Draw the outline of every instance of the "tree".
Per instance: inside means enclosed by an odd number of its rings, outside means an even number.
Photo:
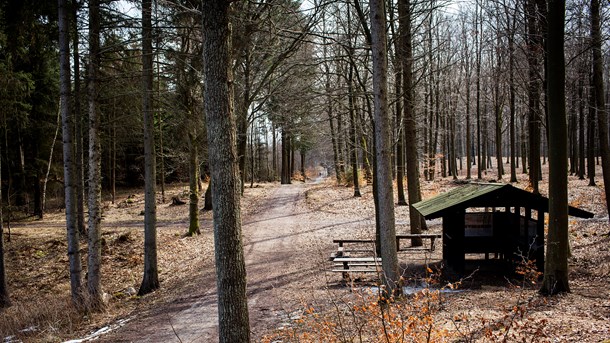
[[[71,294],[73,302],[80,303],[81,299],[81,274],[82,268],[81,264],[79,242],[80,242],[79,233],[76,223],[76,197],[74,179],[74,157],[72,136],[73,128],[73,118],[70,101],[71,97],[70,55],[69,44],[69,29],[67,0],[58,0],[60,56],[60,84],[61,82],[60,94],[62,121],[63,153],[65,202],[66,210],[65,208],[68,248],[68,253],[70,265]]]
[[[197,36],[200,31],[200,1],[189,0],[180,2],[173,17],[173,24],[177,27],[180,43],[175,59],[176,89],[176,101],[182,124],[177,129],[187,133],[189,182],[189,227],[187,235],[191,236],[200,234],[199,219],[199,201],[200,161],[199,154],[203,139],[203,116],[201,112],[200,100],[201,90],[199,75],[201,71],[201,44]],[[192,11],[184,11],[183,5],[194,10]]]
[[[409,212],[410,216],[410,232],[416,234],[421,233],[426,227],[424,219],[411,205],[421,201],[421,193],[419,181],[419,166],[417,148],[417,136],[415,112],[414,108],[412,60],[413,60],[411,26],[411,5],[410,0],[399,0],[398,7],[399,11],[400,31],[400,41],[402,61],[401,69],[403,74],[403,93],[404,127],[406,139],[407,173],[407,185],[410,208]],[[422,245],[421,239],[413,239],[412,244],[416,246]]]
[[[286,61],[297,53],[304,44],[311,28],[315,22],[316,15],[304,16],[298,7],[298,2],[286,0],[257,2],[234,2],[235,7],[233,24],[235,29],[235,43],[232,49],[232,54],[235,59],[235,107],[237,131],[237,146],[239,157],[240,174],[242,178],[242,188],[245,183],[248,129],[255,113],[252,109],[254,102],[265,102],[264,94],[271,80],[278,77],[278,70]],[[292,153],[291,140],[294,132],[283,132],[287,128],[282,128],[283,138],[288,145],[283,149],[283,153]],[[292,167],[286,154],[285,174],[282,179],[284,183],[288,183]],[[273,31],[264,25],[272,22]],[[277,35],[273,30],[281,30],[283,34]]]
[[[89,212],[88,223],[88,243],[87,286],[92,308],[96,308],[102,306],[101,268],[101,170],[100,117],[98,107],[98,73],[100,57],[99,41],[100,25],[99,0],[90,0],[89,5],[89,53],[90,54],[88,92],[89,116],[89,158],[88,183],[89,187],[88,198],[88,208]]]
[[[75,120],[74,124],[75,160],[76,158],[75,169],[75,181],[76,193],[77,229],[81,235],[85,235],[86,232],[84,214],[84,199],[85,195],[84,176],[84,154],[83,121],[81,109],[81,91],[80,56],[80,52],[79,48],[80,44],[78,26],[78,12],[82,2],[74,0],[72,3],[72,23],[73,45],[74,92],[73,103],[73,108]]]
[[[232,84],[233,80],[231,71],[229,14],[230,0],[204,0],[202,11],[203,15],[204,103],[209,143],[209,155],[213,204],[214,236],[219,316],[219,334],[220,342],[249,342],[250,338],[249,319],[246,292],[246,273],[241,232],[241,221],[240,200],[241,188],[236,141],[236,126],[233,108]]]
[[[483,34],[482,25],[483,21],[480,17],[479,6],[479,0],[477,0],[475,8],[475,18],[476,32],[478,32],[475,38],[476,62],[476,126],[477,160],[478,165],[477,172],[477,179],[482,179],[482,171],[485,167],[482,157],[481,126],[481,86],[481,76],[482,38]]]
[[[142,85],[142,91],[143,97],[142,104],[142,108],[144,120],[144,143],[145,165],[145,194],[144,227],[145,232],[144,247],[144,273],[142,282],[137,295],[145,295],[159,288],[157,260],[156,227],[156,166],[154,136],[154,125],[152,97],[153,95],[153,64],[152,41],[152,22],[151,17],[152,11],[151,0],[144,0],[142,3],[142,62],[143,66],[142,73],[143,80]]]
[[[350,155],[352,174],[354,189],[354,197],[361,197],[358,168],[357,147],[356,125],[355,114],[356,98],[354,92],[354,63],[350,63],[349,64],[349,70],[347,79],[348,95],[349,134],[350,148]],[[348,32],[349,46],[346,50],[350,57],[350,62],[353,60],[354,50],[352,41],[351,26],[351,10],[348,8]],[[402,159],[398,158],[398,156],[402,156],[401,144],[399,142],[397,149],[398,172],[399,184],[402,184],[402,180],[403,174],[399,171],[402,171]]]
[[[376,166],[375,174],[379,205],[377,218],[380,229],[380,247],[384,274],[383,281],[387,295],[400,294],[401,288],[396,247],[396,240],[394,206],[391,166],[392,145],[390,139],[389,110],[387,96],[387,44],[385,12],[384,0],[370,0],[371,42],[373,70],[374,107],[375,129],[375,144]]]
[[[549,227],[547,241],[544,276],[541,293],[551,295],[563,292],[569,292],[568,275],[568,205],[567,182],[567,123],[565,105],[565,79],[564,34],[565,0],[550,0],[548,6],[548,35],[546,47],[548,56],[547,63],[548,73],[547,88],[549,111],[549,141],[554,142],[549,147]]]
[[[56,115],[58,106],[59,82],[59,67],[57,61],[57,45],[58,35],[56,26],[58,11],[56,1],[39,2],[27,0],[21,1],[10,1],[4,0],[0,2],[3,15],[1,29],[7,38],[0,54],[11,71],[2,77],[14,75],[27,78],[30,83],[22,96],[22,103],[17,106],[19,110],[5,117],[5,135],[9,137],[5,140],[6,168],[9,172],[7,178],[10,185],[11,196],[6,198],[25,211],[40,218],[42,214],[42,186],[41,182],[44,178],[46,163],[42,162],[48,157],[44,155],[49,150],[53,136],[50,129],[56,127]]]
[[[5,265],[4,242],[4,236],[3,215],[2,208],[3,204],[2,197],[2,192],[0,188],[0,308],[7,307],[11,305],[7,282]],[[0,160],[0,186],[2,183],[2,168],[1,157]],[[0,148],[0,156],[3,154]]]
[[[510,182],[517,182],[516,169],[516,161],[518,161],[516,157],[515,136],[515,117],[516,107],[515,103],[516,99],[516,93],[514,76],[515,70],[515,42],[516,11],[510,13],[509,8],[504,2],[503,4],[505,11],[508,34],[509,71],[509,95],[510,127],[509,131],[510,149]]]
[[[540,30],[541,21],[539,17],[542,10],[539,5],[540,0],[526,0],[527,34],[528,81],[529,140],[529,180],[534,193],[539,193],[538,183],[540,176],[540,130],[542,117],[540,107],[540,101],[541,77],[540,73],[541,67],[540,61],[541,57],[542,45],[541,28]]]
[[[605,98],[603,74],[604,70],[602,52],[601,54],[602,39],[600,25],[600,5],[599,0],[591,0],[591,34],[593,49],[593,84],[594,88],[593,92],[595,97],[595,104],[597,115],[599,147],[602,163],[602,169],[604,184],[604,188],[606,196],[606,209],[610,212],[610,151],[608,139],[608,130],[607,111],[605,102]]]

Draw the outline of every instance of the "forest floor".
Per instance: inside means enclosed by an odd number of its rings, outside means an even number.
[[[217,342],[217,314],[211,212],[201,214],[202,235],[185,238],[188,225],[188,206],[169,206],[172,195],[187,199],[187,186],[169,186],[165,201],[158,204],[158,255],[161,289],[142,298],[134,295],[140,284],[143,267],[143,195],[140,190],[122,191],[115,204],[105,202],[103,226],[103,287],[110,297],[106,311],[84,315],[70,307],[67,250],[63,212],[48,213],[44,219],[12,223],[9,243],[5,243],[9,287],[13,306],[0,312],[0,338],[7,342],[59,342],[67,340],[113,342]],[[374,209],[370,185],[362,188],[362,197],[354,199],[352,187],[335,186],[332,179],[295,183],[291,185],[261,184],[246,189],[242,202],[244,246],[248,277],[248,294],[252,336],[255,341],[287,341],[309,331],[312,343],[322,339],[311,335],[329,330],[348,338],[357,328],[352,327],[344,306],[366,301],[367,292],[374,291],[378,280],[372,275],[364,275],[346,284],[339,273],[332,273],[328,256],[337,248],[331,241],[337,238],[371,238],[374,234]],[[452,281],[452,292],[424,293],[430,328],[437,332],[439,340],[471,342],[478,341],[605,342],[610,338],[610,246],[608,215],[602,201],[602,186],[588,187],[588,181],[570,177],[569,192],[570,204],[595,213],[595,219],[571,219],[569,228],[573,255],[570,259],[570,293],[548,298],[537,295],[539,284],[514,273],[507,275],[483,269],[474,270],[459,281],[440,272],[441,248],[432,253],[398,253],[407,285],[417,287],[428,280],[430,289],[438,290]],[[422,183],[424,200],[458,185],[448,178]],[[398,205],[396,209],[397,233],[408,233],[408,207]],[[342,329],[331,323],[312,323],[311,318],[338,318]],[[428,223],[430,232],[441,233],[440,219]],[[518,187],[527,188],[526,176],[520,176]],[[83,241],[81,252],[86,271],[86,245]],[[540,188],[543,195],[547,193],[546,174]],[[412,304],[423,298],[416,296],[408,301]]]

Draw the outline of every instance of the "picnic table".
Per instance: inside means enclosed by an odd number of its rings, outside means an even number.
[[[440,234],[397,234],[396,237],[397,251],[416,251],[433,252],[435,249],[435,240],[443,236]],[[429,245],[415,246],[410,246],[401,248],[400,241],[404,239],[413,239],[418,238],[424,240],[430,240]]]
[[[337,244],[337,250],[330,254],[330,260],[333,261],[333,272],[342,272],[344,278],[349,278],[349,273],[358,272],[366,273],[371,272],[381,272],[381,257],[376,256],[375,239],[349,239],[333,239],[333,243]],[[441,238],[441,234],[398,234],[396,237],[397,251],[402,252],[433,252],[435,249],[435,242],[437,238]],[[422,246],[401,246],[401,240],[417,238],[430,241],[429,243]],[[364,254],[367,256],[350,256],[354,253]]]

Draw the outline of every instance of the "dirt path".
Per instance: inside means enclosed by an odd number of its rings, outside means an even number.
[[[254,213],[243,220],[243,230],[248,278],[248,294],[251,325],[254,338],[260,337],[266,328],[276,328],[286,318],[290,309],[298,308],[300,300],[292,294],[303,294],[303,288],[310,287],[314,293],[325,287],[324,273],[320,273],[324,244],[330,244],[330,240],[325,237],[329,228],[326,221],[316,220],[315,215],[305,207],[305,192],[312,184],[293,184],[271,188],[268,195],[261,200]],[[218,340],[217,331],[217,298],[213,264],[202,265],[202,272],[190,286],[180,291],[183,295],[168,303],[133,318],[127,325],[101,338],[105,342],[213,342]],[[307,279],[307,285],[303,284],[302,279]]]

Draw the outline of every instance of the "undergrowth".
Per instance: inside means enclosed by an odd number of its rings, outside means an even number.
[[[49,296],[36,302],[13,303],[13,306],[1,310],[0,315],[0,338],[5,342],[33,341],[40,342],[55,342],[60,341],[62,336],[73,332],[82,324],[86,316],[74,306],[70,298],[66,297]]]
[[[520,285],[508,284],[515,299],[493,313],[470,313],[466,311],[450,311],[451,294],[443,292],[443,288],[426,288],[416,293],[391,299],[382,299],[381,292],[352,285],[349,293],[342,295],[340,299],[329,293],[330,307],[318,308],[311,305],[304,305],[303,310],[290,316],[290,322],[261,339],[262,343],[297,342],[303,343],[314,342],[345,343],[380,342],[394,343],[413,342],[550,342],[546,319],[533,316],[535,307],[546,300],[531,289],[540,275],[535,269],[535,263],[530,262],[521,264],[516,270],[523,277]],[[457,289],[461,283],[448,284],[445,288]],[[430,285],[439,284],[431,278],[425,281]]]

